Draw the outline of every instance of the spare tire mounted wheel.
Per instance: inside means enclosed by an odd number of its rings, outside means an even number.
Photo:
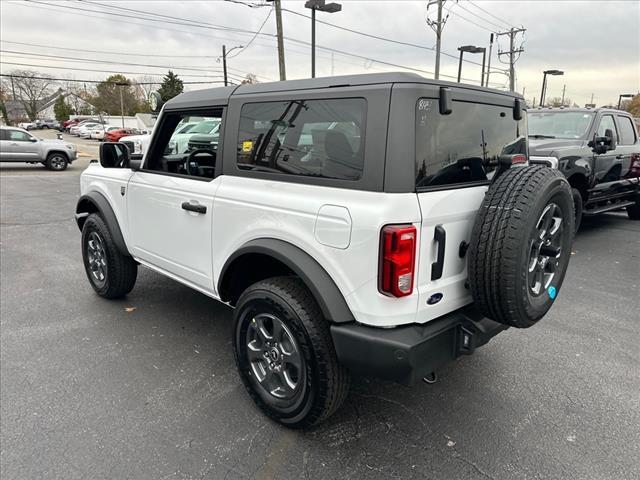
[[[489,188],[477,215],[471,236],[468,263],[470,289],[475,303],[487,317],[509,326],[527,328],[536,323],[550,309],[560,290],[569,262],[574,231],[574,205],[571,188],[562,174],[556,170],[541,166],[528,167],[513,167],[499,177]]]

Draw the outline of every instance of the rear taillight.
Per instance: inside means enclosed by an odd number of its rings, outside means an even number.
[[[413,290],[415,266],[416,236],[416,228],[412,225],[390,225],[383,227],[381,234],[381,244],[379,272],[379,289],[381,293],[397,297],[403,297],[411,294]]]
[[[518,164],[522,164],[527,163],[527,159],[526,155],[522,154],[515,154],[511,156],[511,161],[512,165]]]

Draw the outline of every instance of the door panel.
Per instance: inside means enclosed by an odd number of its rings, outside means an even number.
[[[615,185],[621,179],[623,164],[623,157],[620,153],[618,148],[608,151],[602,154],[594,154],[594,174],[595,189],[600,190],[605,190]],[[596,136],[604,136],[607,130],[612,130],[617,140],[619,137],[614,120],[612,115],[603,115],[600,121],[597,131]]]
[[[418,194],[418,198],[422,216],[422,221],[419,250],[418,290],[420,298],[419,302],[418,317],[434,318],[466,305],[472,301],[469,290],[465,286],[467,275],[466,256],[460,257],[460,249],[462,242],[469,242],[474,221],[487,189],[486,185],[467,188],[438,191]],[[433,279],[434,273],[438,273],[438,252],[443,250],[439,242],[444,242],[444,254],[441,277]],[[434,294],[441,294],[442,298],[439,302],[432,304],[428,301]],[[440,232],[437,236],[436,229]]]
[[[131,240],[131,253],[136,257],[173,274],[208,291],[214,291],[212,276],[212,226],[213,200],[220,180],[205,181],[138,171],[131,177],[128,189],[128,206],[129,232]],[[199,204],[198,208],[191,207]]]
[[[39,143],[30,141],[33,137],[29,134],[18,130],[6,130],[4,136],[6,135],[7,139],[2,141],[2,160],[7,161],[40,161],[39,155],[40,147]]]

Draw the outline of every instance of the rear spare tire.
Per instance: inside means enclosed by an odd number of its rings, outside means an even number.
[[[575,229],[574,216],[574,203],[571,188],[566,179],[559,171],[542,166],[512,168],[499,177],[490,187],[477,214],[470,241],[468,264],[470,289],[475,303],[487,317],[506,325],[521,328],[530,327],[546,314],[557,296],[564,278],[571,254],[571,247]]]

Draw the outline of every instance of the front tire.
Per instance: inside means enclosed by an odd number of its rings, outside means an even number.
[[[47,168],[54,171],[65,171],[69,163],[67,158],[64,154],[60,153],[52,153],[47,157],[46,164]]]
[[[234,314],[233,331],[233,345],[236,364],[241,378],[249,394],[257,405],[268,417],[290,428],[305,428],[318,424],[334,413],[344,401],[348,392],[349,378],[347,370],[338,362],[329,331],[329,326],[314,298],[299,278],[291,277],[277,277],[258,282],[245,290],[238,301]]]
[[[629,219],[634,220],[640,220],[640,193],[638,193],[635,197],[635,205],[628,206],[627,208],[627,212]]]
[[[133,258],[122,254],[117,247],[106,224],[100,215],[94,213],[88,216],[83,226],[82,233],[82,253],[85,270],[90,283],[97,294],[105,298],[111,299],[123,297],[133,289],[137,276],[137,265]]]

